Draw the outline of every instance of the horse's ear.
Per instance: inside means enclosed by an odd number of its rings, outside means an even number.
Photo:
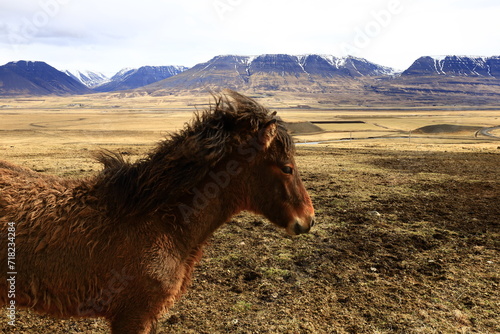
[[[259,132],[259,136],[258,138],[259,142],[263,147],[264,150],[268,148],[271,144],[275,138],[277,133],[277,119],[273,119],[267,123],[266,124]]]

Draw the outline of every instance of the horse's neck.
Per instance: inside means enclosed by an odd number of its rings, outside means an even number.
[[[185,239],[192,243],[194,247],[205,242],[210,237],[214,231],[236,214],[246,209],[246,195],[245,186],[241,180],[241,175],[234,176],[227,179],[230,175],[223,172],[215,173],[210,174],[203,182],[192,190],[192,194],[177,205],[178,218],[183,226],[182,230],[189,235],[185,235]]]

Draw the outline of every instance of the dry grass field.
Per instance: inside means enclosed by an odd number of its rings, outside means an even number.
[[[237,216],[213,236],[195,273],[191,289],[159,323],[160,333],[500,333],[500,139],[479,134],[469,128],[458,132],[412,133],[423,126],[448,124],[480,128],[500,126],[500,112],[493,110],[339,110],[299,109],[280,101],[265,99],[288,122],[312,122],[361,121],[366,123],[316,124],[325,131],[309,134],[295,134],[298,142],[325,142],[320,144],[298,145],[297,162],[316,209],[317,224],[309,234],[291,238],[260,217],[244,214]],[[194,110],[207,104],[208,97],[200,98],[194,103],[189,98],[175,99],[102,95],[92,97],[0,100],[0,158],[46,173],[70,177],[84,177],[102,168],[92,159],[92,152],[102,149],[117,151],[132,160],[140,158],[156,143],[190,119]],[[19,310],[17,325],[13,328],[0,321],[0,333],[110,333],[104,321],[92,319],[54,319]],[[500,130],[492,130],[491,134],[500,136]]]

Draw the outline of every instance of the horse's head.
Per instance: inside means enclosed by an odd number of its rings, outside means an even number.
[[[286,229],[289,234],[294,235],[308,232],[314,223],[314,209],[310,197],[301,180],[298,168],[294,159],[294,144],[289,134],[280,120],[272,119],[260,128],[256,137],[251,140],[249,147],[241,150],[241,152],[250,152],[254,150],[249,156],[250,166],[248,185],[249,193],[248,204],[250,211],[263,215],[275,224]]]
[[[194,120],[165,144],[157,154],[162,161],[166,151],[172,165],[168,174],[174,185],[161,187],[165,189],[185,189],[187,194],[194,196],[192,205],[179,205],[180,210],[185,220],[189,221],[189,216],[205,206],[220,193],[228,203],[227,212],[232,215],[242,210],[248,210],[264,216],[277,225],[286,229],[289,234],[294,235],[308,232],[314,223],[314,210],[309,196],[301,180],[294,158],[294,143],[283,122],[254,100],[227,89],[207,111],[196,115]],[[182,191],[173,192],[169,190],[168,194],[183,193]],[[221,193],[221,191],[231,184],[231,188]],[[204,178],[207,183],[200,185]]]

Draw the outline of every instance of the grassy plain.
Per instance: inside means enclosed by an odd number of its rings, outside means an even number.
[[[289,122],[358,120],[366,123],[319,124],[325,131],[311,134],[296,134],[297,142],[328,141],[318,145],[298,145],[297,160],[304,181],[312,196],[318,222],[310,234],[292,238],[277,230],[262,218],[246,214],[237,216],[214,235],[198,268],[190,292],[160,321],[159,333],[500,333],[500,203],[500,140],[469,132],[421,134],[408,138],[409,132],[424,126],[444,124],[484,127],[500,126],[500,112],[493,110],[471,110],[409,109],[405,110],[297,109],[290,103],[268,99],[263,102],[277,109],[279,115]],[[193,99],[103,96],[14,100],[0,100],[0,159],[14,162],[41,172],[71,177],[88,176],[100,170],[91,153],[104,148],[120,152],[132,160],[141,157],[170,132],[181,128],[196,109],[207,105],[208,97]],[[58,320],[21,310],[14,330],[1,320],[0,333],[109,333],[104,321],[98,320]]]

